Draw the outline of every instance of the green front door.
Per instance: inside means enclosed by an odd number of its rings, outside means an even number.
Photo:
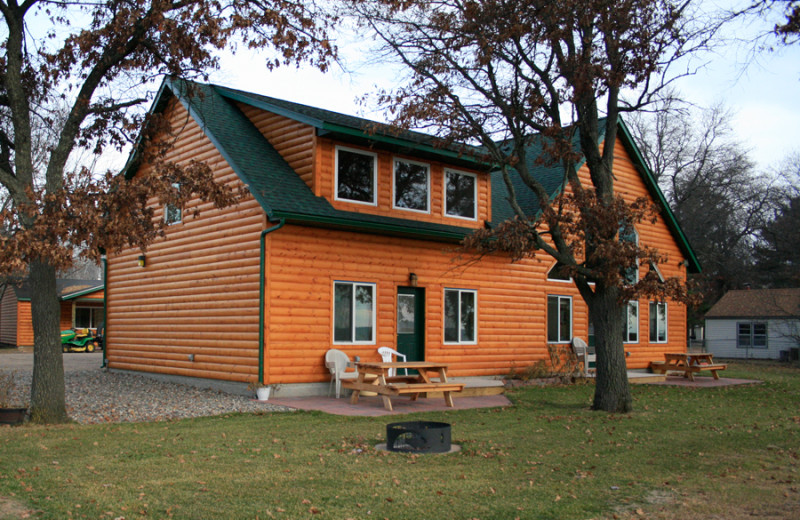
[[[424,289],[411,287],[398,287],[397,300],[397,351],[407,356],[407,361],[424,361],[424,330]]]

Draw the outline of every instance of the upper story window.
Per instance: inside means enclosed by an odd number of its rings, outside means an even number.
[[[638,246],[639,242],[638,232],[636,230],[633,225],[627,224],[623,224],[619,230],[619,242],[630,242]],[[624,270],[623,275],[626,282],[630,285],[636,284],[639,280],[639,260],[636,258],[636,264]]]
[[[180,223],[182,220],[182,210],[180,206],[170,204],[166,204],[165,209],[165,221],[167,225],[171,224]],[[180,191],[180,184],[176,183],[172,183],[172,187],[179,191]]]
[[[547,280],[554,281],[558,281],[571,282],[572,280],[567,271],[565,265],[557,261],[548,272],[547,275]]]
[[[377,205],[377,155],[373,153],[336,146],[336,199],[372,205]]]
[[[430,168],[427,164],[401,159],[394,159],[394,196],[393,203],[395,208],[428,213],[430,205]]]
[[[474,220],[477,218],[477,177],[475,174],[446,170],[445,195],[445,213],[448,216]]]

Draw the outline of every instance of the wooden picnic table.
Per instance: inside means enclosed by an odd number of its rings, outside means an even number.
[[[342,381],[343,387],[352,389],[351,404],[357,404],[361,391],[370,391],[382,396],[384,406],[387,410],[392,411],[391,396],[410,395],[412,401],[417,399],[422,393],[437,392],[442,392],[447,406],[454,407],[451,392],[459,392],[463,390],[464,384],[448,382],[446,372],[449,365],[441,363],[422,361],[413,362],[360,362],[356,363],[359,375],[355,381]],[[401,369],[416,370],[418,375],[390,376],[389,373],[398,374]]]
[[[713,354],[707,353],[686,353],[664,353],[664,362],[651,362],[650,366],[652,371],[658,373],[666,373],[670,371],[682,372],[684,375],[694,382],[694,373],[704,371],[710,371],[715,379],[719,379],[718,371],[726,369],[727,365],[713,362]]]

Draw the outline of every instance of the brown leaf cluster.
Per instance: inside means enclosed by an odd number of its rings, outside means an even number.
[[[478,230],[463,241],[464,252],[480,256],[495,253],[508,254],[514,262],[544,254],[555,257],[562,265],[562,273],[604,287],[616,287],[620,289],[620,302],[648,296],[662,302],[669,298],[690,303],[697,297],[682,279],[672,277],[662,280],[655,268],[671,260],[656,249],[632,240],[620,240],[625,229],[634,229],[641,223],[656,223],[660,209],[646,197],[629,203],[617,195],[610,204],[601,202],[592,190],[579,190],[556,197],[552,203],[545,206],[541,215],[535,219],[513,218],[495,227]],[[553,229],[558,229],[565,246],[554,249],[550,238]],[[639,279],[634,283],[625,275],[632,269],[639,269]]]
[[[101,180],[86,180],[87,174],[83,171],[83,183],[71,176],[67,178],[66,188],[53,193],[28,189],[27,196],[32,202],[21,207],[6,209],[0,213],[4,232],[0,234],[0,272],[6,274],[23,272],[31,261],[44,261],[58,269],[68,269],[77,256],[99,262],[104,253],[116,252],[128,247],[136,247],[143,250],[163,233],[166,225],[164,219],[155,218],[153,200],[162,205],[169,204],[184,207],[191,198],[198,197],[220,208],[234,204],[246,194],[214,181],[213,173],[206,163],[191,161],[183,165],[161,161],[154,165],[154,175],[130,179],[109,173]],[[188,215],[197,216],[200,210],[195,206]]]

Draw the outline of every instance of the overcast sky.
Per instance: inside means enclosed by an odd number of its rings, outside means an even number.
[[[800,152],[800,43],[787,47],[779,46],[775,52],[760,52],[753,60],[752,45],[729,44],[715,54],[703,58],[705,65],[695,76],[679,79],[677,86],[683,98],[700,106],[707,107],[722,100],[734,115],[733,125],[738,140],[751,151],[751,157],[762,168],[774,167],[792,152]],[[244,51],[223,59],[222,68],[212,74],[211,81],[231,87],[344,113],[382,120],[381,114],[357,102],[362,96],[379,88],[389,88],[398,80],[399,72],[386,64],[370,64],[367,52],[369,41],[339,41],[340,50],[347,64],[348,73],[336,67],[324,74],[309,67],[283,67],[271,72],[263,68],[264,57]],[[733,28],[736,34],[764,29],[749,21],[746,25]]]

